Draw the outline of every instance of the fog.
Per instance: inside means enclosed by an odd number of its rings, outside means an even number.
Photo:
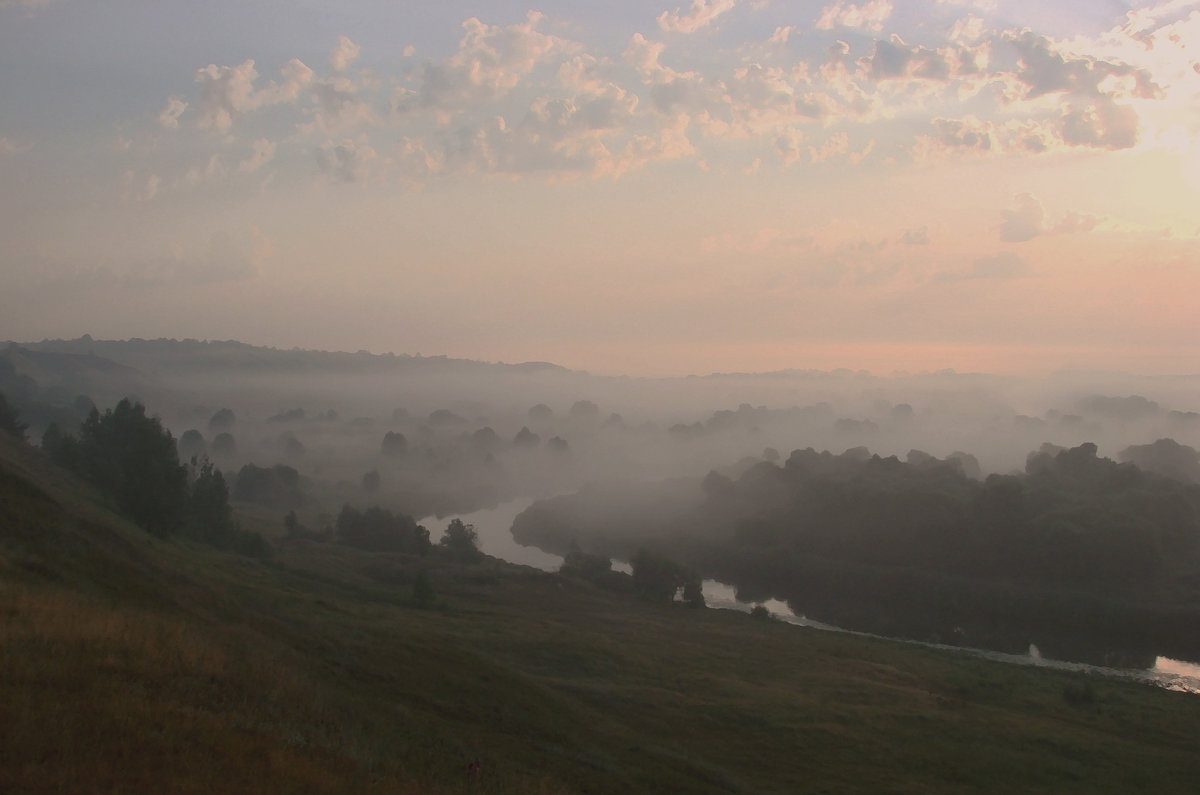
[[[302,505],[316,514],[332,514],[341,503],[378,504],[418,516],[476,510],[520,497],[546,497],[609,481],[636,482],[702,476],[712,469],[735,475],[758,460],[784,461],[793,449],[839,452],[856,447],[904,460],[914,449],[941,458],[958,454],[972,477],[1023,471],[1027,456],[1046,443],[1068,448],[1091,441],[1103,456],[1117,458],[1125,448],[1169,438],[1187,446],[1200,446],[1199,377],[1143,377],[1109,373],[1061,373],[1039,379],[949,372],[881,375],[848,371],[796,371],[655,379],[594,376],[543,363],[510,365],[427,357],[279,350],[229,343],[185,341],[100,341],[85,339],[5,344],[1,389],[24,408],[36,438],[52,418],[68,416],[80,395],[102,409],[132,395],[157,414],[180,442],[182,456],[207,455],[234,481],[241,467],[287,465],[304,477]]]

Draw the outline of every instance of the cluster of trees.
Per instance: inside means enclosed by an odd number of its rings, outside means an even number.
[[[113,500],[118,511],[149,532],[162,537],[181,532],[224,549],[264,558],[270,555],[270,547],[259,534],[243,531],[233,520],[228,487],[222,473],[206,460],[195,459],[188,466],[179,462],[175,441],[157,418],[148,415],[144,406],[126,399],[102,413],[93,409],[76,434],[67,433],[52,423],[42,437],[42,447],[55,462],[84,478]]]
[[[425,557],[435,548],[431,541],[429,531],[409,516],[374,505],[362,511],[346,503],[337,517],[335,527],[338,540],[344,544],[366,550],[385,552],[397,552]],[[471,563],[479,561],[483,556],[478,546],[478,535],[473,525],[456,518],[450,521],[435,549],[460,562]],[[293,511],[285,521],[291,535],[299,535],[299,527]]]
[[[583,551],[577,542],[572,541],[559,570],[560,574],[589,582],[610,590],[625,590],[632,586],[633,593],[639,598],[649,602],[664,603],[680,601],[691,607],[705,607],[701,578],[695,569],[680,564],[663,555],[642,547],[630,559],[631,577],[613,570],[611,557]]]
[[[688,606],[697,608],[705,606],[700,575],[693,569],[678,563],[643,547],[638,550],[631,560],[632,574],[634,590],[638,597],[653,602],[671,602],[679,598]]]
[[[252,464],[246,464],[238,472],[234,480],[233,499],[243,502],[253,502],[267,507],[292,510],[302,505],[304,501],[304,483],[298,471],[293,467],[282,464],[277,464],[271,467],[262,467]]]
[[[706,576],[734,584],[745,602],[781,597],[807,615],[851,628],[921,638],[963,641],[1016,651],[1027,647],[1031,637],[1054,638],[1099,646],[1112,641],[1140,649],[1152,635],[1160,654],[1200,620],[1200,484],[1148,472],[1129,461],[1154,462],[1158,470],[1189,474],[1197,452],[1167,441],[1123,452],[1124,463],[1099,456],[1094,443],[1065,448],[1046,445],[1029,455],[1024,472],[973,479],[974,461],[962,455],[941,459],[914,450],[904,461],[855,448],[839,454],[798,449],[782,465],[761,461],[736,474],[711,473],[700,480],[670,480],[651,487],[594,488],[534,504],[514,521],[514,538],[562,553],[574,541],[590,553],[633,561],[638,593],[652,599],[676,598],[687,580],[643,551],[646,546]],[[589,559],[572,554],[571,567],[585,568]]]
[[[713,473],[703,481],[706,498],[700,512],[719,519],[734,532],[718,543],[756,551],[764,557],[798,553],[883,566],[901,566],[947,574],[1103,587],[1138,583],[1196,568],[1200,546],[1200,491],[1197,487],[1148,473],[1135,466],[1099,457],[1093,443],[1067,449],[1047,445],[1029,456],[1025,475],[992,475],[982,482],[968,476],[969,465],[961,459],[941,460],[914,451],[906,461],[870,455],[860,448],[837,456],[808,449],[794,452],[782,468],[765,462],[750,469],[736,481]]]
[[[361,510],[345,504],[336,520],[336,531],[339,539],[344,544],[366,550],[386,552],[399,552],[423,556],[429,553],[431,546],[429,531],[410,517],[376,506]]]
[[[11,406],[4,395],[0,392],[0,431],[9,435],[18,440],[24,440],[28,425],[20,420],[17,410]]]

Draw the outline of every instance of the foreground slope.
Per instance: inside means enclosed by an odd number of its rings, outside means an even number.
[[[51,466],[36,451],[2,439],[0,443],[0,791],[511,792],[720,792],[1193,791],[1200,782],[1200,699],[1144,686],[972,659],[916,647],[812,631],[730,612],[642,605],[623,593],[490,560],[470,565],[361,552],[315,541],[280,541],[274,564],[262,564],[181,541],[155,540],[111,514],[88,488]],[[419,609],[411,599],[413,580],[425,568],[440,599],[432,609]]]

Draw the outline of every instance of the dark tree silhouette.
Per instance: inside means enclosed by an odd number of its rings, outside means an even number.
[[[631,561],[635,593],[641,598],[653,602],[672,602],[682,589],[683,599],[689,606],[704,607],[704,602],[699,575],[694,571],[647,549],[641,547]]]
[[[189,497],[186,470],[179,462],[174,439],[157,418],[148,417],[144,406],[125,399],[103,414],[93,411],[83,424],[78,440],[68,443],[60,440],[57,446],[62,455],[59,462],[76,469],[85,478],[115,498],[119,509],[142,527],[158,535],[165,535],[179,528],[187,510]]]
[[[429,533],[423,526],[419,525],[409,516],[398,515],[379,507],[371,507],[362,512],[346,504],[337,517],[336,528],[341,541],[347,545],[371,550],[401,552],[412,554],[425,555],[430,549]]]
[[[384,434],[381,444],[381,453],[388,456],[398,456],[402,455],[406,452],[408,445],[407,438],[402,434],[397,432],[389,431]]]
[[[18,411],[9,404],[3,393],[0,393],[0,432],[3,432],[19,440],[25,440],[25,432],[28,428],[27,424],[20,421]]]
[[[472,562],[477,560],[483,555],[478,548],[478,535],[473,524],[465,523],[460,519],[456,518],[451,520],[439,542],[439,546],[450,553],[454,558],[466,562]]]

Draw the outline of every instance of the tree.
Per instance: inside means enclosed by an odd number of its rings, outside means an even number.
[[[474,562],[483,555],[478,548],[478,535],[473,524],[465,523],[460,519],[456,518],[451,520],[444,534],[439,542],[439,546],[449,552],[454,558],[466,562]]]
[[[3,393],[0,393],[0,432],[4,432],[16,439],[23,441],[25,438],[25,432],[29,426],[19,420],[19,415],[16,409],[9,404]]]
[[[704,601],[701,582],[698,573],[665,557],[641,547],[631,561],[635,593],[641,598],[653,602],[672,602],[682,589],[683,601],[693,607],[704,607]]]
[[[372,470],[363,475],[362,481],[362,487],[367,494],[375,495],[379,492],[381,484],[381,478],[378,470]]]
[[[408,516],[394,514],[390,511],[376,506],[360,511],[347,504],[343,507],[336,521],[337,531],[343,543],[347,545],[370,550],[400,552],[425,556],[430,547],[428,531]]]
[[[145,529],[158,535],[166,535],[179,527],[187,512],[189,496],[186,470],[179,462],[174,439],[157,418],[147,417],[144,405],[124,399],[103,414],[94,410],[83,423],[78,440],[67,441],[60,433],[57,439],[51,438],[50,455],[115,498],[119,510]]]
[[[186,461],[196,458],[204,457],[207,453],[207,444],[202,434],[196,429],[189,429],[182,434],[178,442],[178,451],[182,460]]]
[[[599,409],[596,404],[589,400],[584,399],[575,402],[569,409],[569,416],[573,419],[592,419],[599,415]]]
[[[575,540],[572,540],[570,547],[559,570],[560,574],[594,582],[598,582],[612,572],[612,559],[603,556],[584,552]]]
[[[275,508],[293,509],[304,502],[303,486],[298,470],[280,463],[270,468],[259,467],[253,464],[246,464],[238,472],[234,482],[232,498],[238,501],[253,502]]]
[[[535,447],[539,445],[541,440],[540,435],[531,431],[527,426],[523,426],[521,430],[516,435],[513,442],[515,446],[524,447]]]
[[[205,460],[198,470],[192,487],[190,503],[190,515],[196,524],[199,537],[219,545],[230,536],[234,526],[229,498],[229,490],[222,474],[211,462]]]
[[[406,437],[402,434],[397,432],[389,431],[384,434],[381,444],[381,453],[388,456],[398,456],[402,455],[406,452],[408,444]]]
[[[226,431],[232,428],[236,422],[236,417],[233,411],[228,408],[222,408],[215,412],[209,421],[208,425],[211,430],[221,430]]]

